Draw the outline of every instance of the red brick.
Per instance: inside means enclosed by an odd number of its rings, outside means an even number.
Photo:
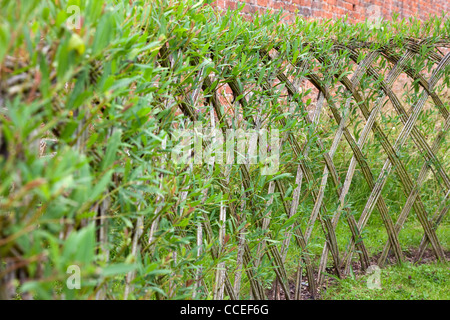
[[[269,0],[257,0],[257,4],[260,6],[264,7],[268,7]]]
[[[233,10],[237,9],[237,3],[233,1],[226,1],[225,4],[225,9],[229,8]]]
[[[427,0],[412,1],[408,0],[239,0],[240,3],[244,2],[247,3],[243,11],[246,19],[251,19],[251,16],[259,12],[278,10],[282,8],[286,14],[284,18],[286,22],[291,22],[295,20],[295,13],[297,9],[299,14],[305,17],[318,18],[339,18],[347,13],[350,22],[357,22],[365,20],[372,6],[379,7],[384,18],[389,19],[393,12],[398,12],[401,19],[416,16],[422,19],[427,19],[429,15],[440,15],[441,11],[448,8],[447,0],[435,0],[431,3]],[[212,3],[212,6],[222,9],[236,9],[238,0],[217,0]]]

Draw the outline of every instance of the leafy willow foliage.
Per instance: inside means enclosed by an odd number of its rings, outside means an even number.
[[[373,60],[372,71],[363,74],[357,87],[363,101],[351,101],[348,116],[348,135],[358,140],[365,122],[358,107],[364,103],[371,108],[380,96],[389,70],[409,50],[415,54],[401,66],[416,78],[404,97],[404,105],[414,105],[422,91],[420,76],[428,78],[442,57],[437,47],[448,48],[450,21],[440,17],[425,21],[385,21],[376,29],[369,22],[353,25],[343,19],[336,21],[306,21],[299,17],[293,25],[284,25],[281,13],[256,16],[252,22],[241,17],[238,11],[218,12],[205,3],[196,1],[47,0],[11,1],[0,1],[0,121],[0,258],[1,297],[60,299],[106,298],[111,299],[216,298],[218,286],[225,286],[225,298],[265,298],[265,290],[276,276],[283,287],[294,267],[284,260],[282,251],[293,252],[283,242],[288,236],[298,248],[300,265],[315,268],[310,259],[325,240],[332,245],[335,238],[331,220],[339,210],[339,194],[349,160],[348,152],[338,151],[336,183],[327,187],[315,229],[320,241],[302,243],[300,239],[315,206],[328,153],[339,125],[336,115],[346,115],[346,101],[352,94],[341,84],[354,73],[356,64],[366,60],[370,53],[378,52],[381,56]],[[211,113],[220,128],[249,129],[264,125],[279,128],[283,142],[279,172],[269,176],[261,175],[262,165],[177,165],[170,161],[171,152],[178,142],[170,136],[176,128],[192,128],[196,120],[204,127],[211,126]],[[318,104],[317,90],[328,91],[325,104],[336,108],[322,113],[321,124],[309,121],[311,107]],[[367,145],[376,150],[359,159],[381,168],[380,159],[369,156],[382,151],[380,138],[375,134]],[[66,284],[70,265],[79,265],[81,272],[81,290],[72,290]],[[431,90],[439,93],[450,86],[448,65],[435,76],[443,77]],[[364,197],[351,199],[346,205],[348,215],[357,217],[361,210],[354,203],[365,200],[372,190],[366,188]],[[74,20],[70,6],[80,8],[80,28],[70,28],[66,22]],[[226,261],[227,271],[223,283],[215,282],[217,265]],[[384,127],[390,130],[400,118],[382,113]],[[297,194],[296,171],[301,164],[306,181]],[[336,265],[345,249],[341,243],[332,252]],[[232,291],[240,269],[244,270],[240,290]],[[307,271],[309,288],[314,288],[314,269]],[[444,162],[443,175],[437,177],[444,189],[447,167]],[[440,106],[442,115],[448,114],[448,98]],[[354,184],[366,185],[362,174],[358,172]],[[220,211],[225,207],[227,218],[221,222]],[[220,240],[219,231],[224,223],[225,238]],[[297,196],[298,209],[289,214]],[[277,184],[273,194],[267,194],[271,184]],[[429,204],[435,209],[440,199],[436,199]],[[289,86],[291,82],[298,89],[294,93]],[[201,242],[197,242],[199,231],[203,232]],[[303,85],[307,79],[315,85]],[[345,142],[338,142],[341,151]]]

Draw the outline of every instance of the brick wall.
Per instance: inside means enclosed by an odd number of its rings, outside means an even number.
[[[294,21],[297,14],[309,19],[337,19],[347,14],[350,22],[359,22],[368,19],[374,19],[381,18],[390,19],[394,12],[398,13],[400,19],[404,18],[415,17],[421,20],[425,20],[430,15],[436,15],[441,16],[444,11],[447,15],[450,8],[450,0],[430,0],[426,1],[420,0],[371,0],[367,1],[357,0],[244,0],[240,1],[236,0],[216,0],[212,5],[220,9],[237,9],[238,4],[246,3],[242,13],[250,19],[252,15],[258,12],[262,13],[267,10],[277,10],[282,9],[285,13],[285,21],[290,22]],[[232,92],[230,87],[226,85],[220,91],[218,97],[220,102],[228,112],[232,113],[233,97]],[[300,91],[312,90],[310,94],[304,98],[305,102],[309,97],[313,103],[306,109],[310,112],[313,112],[317,98],[318,91],[307,81],[303,81],[298,85]],[[393,91],[400,97],[404,91],[404,85],[410,82],[404,74],[399,77],[393,87]],[[393,110],[393,106],[388,102],[383,112],[387,110]],[[449,97],[450,93],[448,91],[444,93],[444,97]],[[441,48],[446,53],[446,48]]]
[[[233,0],[217,0],[213,5],[223,9],[229,8],[236,9],[239,4],[246,3],[243,11],[247,16],[257,12],[263,12],[267,10],[278,10],[282,8],[286,14],[285,18],[288,22],[295,20],[296,11],[301,15],[308,18],[315,18],[336,19],[347,14],[350,21],[355,22],[363,21],[365,18],[372,19],[379,17],[383,17],[389,19],[394,12],[398,12],[400,18],[416,17],[422,20],[426,19],[430,15],[441,15],[443,11],[447,13],[450,8],[449,0],[373,0],[369,1],[355,0],[245,0],[241,1]]]

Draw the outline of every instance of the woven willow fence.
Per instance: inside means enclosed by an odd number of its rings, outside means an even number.
[[[24,293],[30,290],[49,298],[55,293],[51,285],[39,287],[43,282],[64,281],[67,265],[82,264],[88,278],[83,297],[117,298],[111,287],[120,287],[118,297],[243,299],[266,299],[270,280],[280,286],[286,299],[300,299],[302,285],[315,298],[328,273],[343,279],[349,272],[356,256],[363,270],[374,264],[383,267],[388,259],[400,264],[406,259],[399,235],[407,220],[417,219],[424,231],[415,261],[419,261],[430,246],[437,260],[447,261],[437,231],[448,210],[450,184],[445,140],[449,127],[449,52],[448,23],[437,19],[424,23],[384,23],[376,28],[370,24],[351,26],[342,21],[321,24],[299,20],[292,26],[282,25],[280,16],[264,15],[249,23],[235,13],[215,14],[209,6],[163,1],[156,6],[150,2],[138,7],[124,3],[115,12],[92,5],[84,23],[95,31],[77,34],[64,28],[61,44],[49,41],[59,33],[50,30],[31,51],[31,57],[20,59],[7,51],[2,67],[15,72],[2,80],[2,122],[3,192],[1,230],[2,283],[19,278]],[[265,164],[248,162],[228,164],[174,164],[169,155],[180,142],[172,135],[178,129],[193,129],[199,124],[204,128],[217,127],[226,135],[228,129],[258,130],[269,127],[279,130],[279,171],[270,175],[260,174]],[[365,242],[366,229],[371,217],[380,216],[388,239],[375,260]],[[41,140],[40,157],[32,157],[39,151],[23,151],[22,144]],[[28,132],[13,135],[22,125],[21,115],[30,119]],[[423,194],[422,186],[435,180],[436,192]],[[437,130],[422,130],[427,118],[436,122]],[[348,234],[348,243],[338,242],[337,232]],[[215,140],[203,139],[203,148],[208,151]],[[54,3],[49,13],[56,16],[59,9]],[[402,197],[388,189],[397,185]],[[362,210],[356,210],[355,201],[363,201]],[[400,203],[400,211],[392,209],[391,202]],[[299,253],[294,268],[290,255]],[[18,41],[15,54],[25,45]],[[294,290],[289,278],[295,272]],[[42,80],[26,83],[38,75]],[[68,298],[75,293],[63,289]]]
[[[335,272],[340,277],[347,273],[356,245],[363,270],[371,264],[361,233],[376,206],[382,218],[389,238],[378,261],[379,266],[383,266],[391,249],[400,264],[404,259],[398,235],[412,208],[417,211],[417,218],[425,230],[417,259],[421,258],[429,242],[438,260],[447,261],[435,231],[449,209],[448,204],[430,218],[420,197],[419,190],[432,165],[435,169],[435,179],[442,179],[442,185],[446,192],[443,202],[447,201],[450,180],[436,155],[446,132],[449,128],[448,111],[434,88],[443,72],[450,62],[450,54],[444,55],[434,52],[430,55],[435,66],[428,80],[419,71],[412,68],[407,64],[427,43],[427,39],[420,41],[408,40],[407,48],[401,57],[394,57],[395,46],[388,46],[374,50],[367,50],[368,44],[358,44],[349,46],[335,45],[330,50],[345,52],[355,64],[355,71],[349,76],[338,73],[334,75],[349,94],[343,112],[336,107],[331,88],[324,85],[320,75],[309,70],[304,77],[313,85],[319,95],[314,111],[313,119],[307,114],[303,114],[303,122],[312,123],[318,119],[327,105],[338,127],[334,133],[333,142],[330,148],[326,150],[319,135],[314,142],[322,152],[325,163],[321,183],[308,190],[315,201],[306,232],[296,227],[294,237],[299,247],[306,251],[314,223],[318,219],[326,238],[316,281],[314,267],[307,254],[303,255],[310,290],[313,295],[318,284],[322,283],[328,256],[331,252]],[[288,130],[282,148],[291,148],[295,159],[299,162],[295,183],[296,192],[291,201],[285,200],[285,188],[283,179],[272,180],[268,186],[269,193],[277,189],[280,194],[287,215],[291,217],[297,210],[302,182],[314,183],[314,175],[306,160],[308,152],[308,140],[301,147],[298,136]],[[357,221],[344,206],[344,200],[350,188],[355,170],[358,165],[371,192],[364,209]],[[397,221],[393,221],[382,195],[382,190],[394,167],[407,199]],[[429,96],[445,122],[442,130],[430,144],[417,128],[417,120]],[[390,142],[376,119],[386,98],[391,102],[403,125],[402,129],[394,143]],[[392,88],[394,83],[403,72],[422,86],[419,97],[407,111]],[[370,132],[376,134],[387,158],[377,178],[365,160],[362,149],[367,142]],[[423,154],[423,165],[417,178],[413,179],[406,169],[398,154],[409,138]],[[283,266],[285,243],[289,244],[289,232],[282,248],[266,242],[267,249],[275,264],[275,273],[287,297],[290,297],[286,271]],[[201,104],[213,106],[215,119],[220,119],[224,129],[229,127],[228,114],[223,112],[211,79],[206,76],[201,89],[210,95]],[[351,148],[352,156],[344,182],[340,178],[332,159],[342,138]],[[345,215],[352,235],[351,245],[344,254],[339,254],[335,232],[342,211]],[[361,115],[365,123],[358,141],[353,137],[345,121],[351,101],[360,108]],[[368,102],[357,89],[363,76],[368,74],[380,83],[381,92],[374,103]],[[284,85],[289,97],[288,101],[302,105],[297,88],[283,70],[275,70],[275,77]],[[339,210],[331,218],[327,213],[324,190],[329,182],[339,196]],[[227,82],[243,110],[249,107],[241,88],[245,80],[237,78]],[[186,97],[178,106],[193,123],[199,119]],[[393,64],[386,77],[381,76],[373,66],[380,57]],[[258,52],[263,62],[270,63],[271,55],[284,56],[280,43],[273,48],[271,54],[263,49]],[[252,189],[249,167],[244,164],[240,166],[244,190]],[[170,49],[163,46],[160,51],[161,65],[167,68],[171,67],[168,57]],[[252,286],[253,298],[262,299],[266,296],[260,285],[256,281]],[[267,78],[263,78],[260,85],[265,92],[276,90]],[[244,244],[244,265],[253,265],[249,248]],[[330,58],[312,51],[309,56],[320,62]],[[281,62],[301,68],[312,61],[294,63],[290,61]],[[228,294],[233,298],[233,288],[227,279],[224,286]],[[229,206],[229,213],[238,220],[237,209]],[[269,219],[265,216],[260,227],[268,229]],[[365,58],[358,62],[358,56],[367,49]],[[449,42],[440,42],[433,45],[447,47]],[[278,119],[283,126],[286,122],[287,115]],[[249,116],[248,122],[253,124],[258,121]],[[249,280],[253,278],[251,269],[247,269]],[[206,217],[205,227],[210,228]]]

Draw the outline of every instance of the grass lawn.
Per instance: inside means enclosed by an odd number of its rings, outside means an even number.
[[[376,275],[374,273],[370,275],[351,276],[341,280],[333,280],[333,283],[329,283],[328,288],[322,292],[321,298],[325,300],[419,300],[423,299],[432,300],[446,300],[450,299],[450,265],[447,263],[435,263],[418,265],[414,265],[410,262],[406,262],[401,266],[389,266],[382,269],[379,275],[381,283],[380,289],[368,287],[368,280]]]
[[[326,289],[322,291],[321,299],[328,300],[417,300],[425,299],[430,300],[450,300],[450,262],[440,263],[436,262],[430,245],[426,255],[420,264],[407,261],[401,266],[395,265],[387,265],[379,271],[380,289],[368,287],[368,280],[376,278],[376,273],[366,274],[357,274],[351,273],[347,278],[340,280],[331,276]],[[423,230],[417,221],[410,221],[400,233],[399,237],[406,257],[418,248],[423,235]],[[377,226],[372,226],[367,234],[366,241],[371,249],[372,253],[381,252],[386,236],[383,232],[374,232]],[[449,237],[450,227],[447,221],[437,229],[437,234],[442,246],[448,257],[449,247]],[[358,261],[355,256],[354,261]]]

